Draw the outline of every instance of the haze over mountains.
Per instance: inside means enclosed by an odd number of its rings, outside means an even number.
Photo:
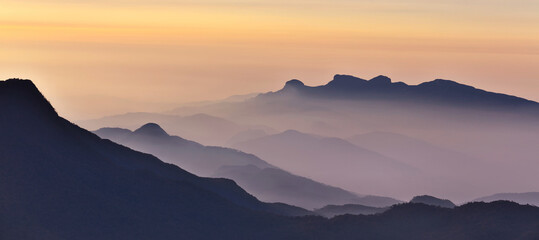
[[[412,167],[366,149],[361,148],[341,139],[320,137],[298,132],[293,130],[289,130],[284,132],[236,144],[234,147],[243,151],[255,154],[277,166],[307,177],[358,192],[373,193],[379,195],[392,194],[399,197],[414,191],[408,187],[416,188],[419,181],[421,173]],[[395,185],[398,181],[400,188],[397,192]]]
[[[154,155],[166,162],[174,164],[200,176],[213,177],[223,177],[233,179],[242,187],[263,201],[272,202],[282,202],[311,209],[318,208],[331,204],[361,203],[369,206],[386,207],[401,202],[394,199],[374,196],[360,196],[356,194],[339,188],[333,187],[302,177],[289,173],[273,166],[256,156],[233,149],[220,147],[206,146],[175,136],[170,136],[158,125],[154,123],[148,123],[133,131],[117,128],[104,128],[94,131],[98,136],[132,148],[136,150]]]
[[[500,192],[521,192],[538,191],[535,182],[539,181],[535,169],[539,168],[537,160],[539,139],[539,104],[522,98],[486,91],[452,81],[438,80],[416,85],[409,85],[393,81],[386,77],[381,76],[368,80],[346,75],[337,75],[328,84],[312,87],[306,86],[299,80],[288,81],[282,89],[237,102],[222,102],[183,107],[167,112],[167,116],[175,115],[186,116],[201,114],[218,118],[244,127],[238,128],[227,126],[227,135],[218,130],[196,132],[191,135],[178,133],[172,129],[182,127],[162,125],[172,133],[207,144],[207,139],[220,139],[219,141],[211,140],[212,145],[235,147],[258,156],[269,163],[292,173],[357,192],[408,199],[416,195],[427,194],[450,199],[456,202],[465,202],[475,198]],[[261,139],[279,136],[288,130],[332,140],[330,144],[321,147],[329,151],[330,146],[348,145],[344,149],[358,148],[371,153],[371,157],[357,157],[360,161],[381,165],[391,162],[393,165],[384,177],[395,181],[384,181],[385,188],[369,184],[352,183],[343,178],[369,169],[356,165],[355,169],[347,168],[350,174],[337,174],[342,165],[329,165],[335,159],[327,153],[314,154],[320,145],[297,141],[286,146],[277,140],[275,146],[269,145],[251,149],[239,147]],[[83,124],[99,127],[121,127],[133,129],[147,122],[160,122],[159,118],[149,117],[139,121],[137,125],[129,124],[129,117],[118,117],[114,124],[108,125],[103,121],[88,121]],[[324,174],[317,169],[307,171],[310,166],[292,166],[296,163],[306,163],[318,158],[325,165]],[[199,129],[215,129],[212,124],[196,121]],[[339,154],[336,161],[353,158],[358,149],[348,152],[350,156],[344,158]],[[282,157],[294,158],[295,161],[284,161]],[[347,151],[339,151],[333,148],[336,155]],[[406,171],[395,166],[408,166]],[[419,174],[411,173],[409,169],[416,169]],[[392,183],[403,183],[398,186],[391,186]],[[331,172],[340,177],[330,177]],[[275,151],[282,148],[290,151]],[[290,147],[298,144],[304,147]],[[403,187],[412,191],[403,191]]]
[[[276,132],[274,129],[264,126],[254,126],[238,124],[223,118],[213,116],[206,114],[196,114],[185,116],[181,116],[158,113],[137,112],[105,117],[97,119],[82,121],[78,124],[88,129],[97,129],[105,127],[116,127],[134,130],[146,123],[153,122],[163,126],[172,133],[207,145],[223,145],[232,138],[236,137],[236,135],[246,131]]]
[[[0,99],[2,110],[0,114],[0,221],[0,238],[8,240],[15,239],[263,239],[500,239],[536,239],[539,235],[539,208],[501,201],[490,203],[471,203],[451,209],[434,207],[421,204],[404,204],[395,206],[381,214],[370,216],[355,216],[349,215],[328,219],[320,217],[288,217],[282,215],[301,215],[307,212],[302,209],[282,204],[271,204],[260,202],[230,180],[198,177],[174,165],[165,163],[151,155],[135,151],[99,137],[58,116],[53,108],[30,81],[20,80],[0,81]],[[164,132],[151,125],[137,133],[164,136]]]

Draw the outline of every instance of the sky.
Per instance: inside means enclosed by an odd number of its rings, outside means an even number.
[[[440,78],[453,80],[487,90],[505,93],[539,101],[539,0],[414,0],[408,1],[386,0],[262,0],[242,1],[220,0],[101,0],[92,1],[68,0],[0,0],[0,79],[15,78],[32,79],[61,114],[71,120],[80,120],[133,111],[163,111],[187,102],[221,99],[233,95],[278,90],[288,80],[296,78],[308,85],[321,85],[331,80],[334,74],[349,74],[365,78],[386,75],[397,81],[415,84]]]

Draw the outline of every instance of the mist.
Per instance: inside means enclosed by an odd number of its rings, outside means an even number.
[[[516,192],[537,191],[536,183],[539,179],[534,171],[539,165],[536,160],[539,142],[539,116],[535,102],[523,102],[522,107],[516,98],[510,96],[486,95],[465,103],[456,97],[413,98],[408,95],[379,95],[375,92],[366,93],[326,94],[324,86],[308,87],[297,81],[289,81],[281,91],[264,94],[238,102],[220,102],[197,106],[182,107],[162,113],[166,115],[148,114],[144,117],[112,117],[84,122],[83,126],[100,127],[108,126],[133,127],[132,119],[141,119],[135,123],[154,121],[161,122],[173,134],[188,137],[204,144],[232,147],[257,156],[275,166],[295,174],[361,194],[383,195],[405,200],[417,195],[426,194],[438,196],[462,203],[482,196],[503,192]],[[195,121],[196,127],[172,119],[200,116],[220,120],[216,122]],[[401,83],[391,83],[393,87]]]

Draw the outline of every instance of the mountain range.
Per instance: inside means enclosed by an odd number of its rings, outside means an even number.
[[[539,109],[539,103],[521,98],[504,94],[490,92],[479,89],[450,80],[438,79],[416,85],[411,85],[401,82],[394,82],[388,77],[381,75],[368,80],[348,75],[340,75],[338,74],[334,76],[333,80],[324,85],[312,87],[304,85],[301,81],[295,79],[286,82],[285,87],[278,91],[259,95],[258,98],[266,98],[291,94],[302,97],[336,99],[373,100],[415,102],[420,102],[436,104],[454,105],[460,107],[476,107],[496,109],[513,110],[516,108],[530,108],[535,110]]]
[[[282,159],[268,158],[263,152],[275,155],[274,148],[268,145],[267,149],[239,149],[259,156],[270,164],[291,173],[352,191],[369,194],[390,196],[403,199],[422,194],[441,196],[461,203],[477,197],[499,192],[525,192],[538,191],[534,182],[539,181],[535,170],[539,165],[536,160],[539,129],[538,103],[522,98],[491,92],[449,80],[438,80],[412,85],[396,82],[382,76],[368,80],[346,75],[336,75],[328,84],[310,87],[297,80],[288,81],[283,88],[276,91],[243,98],[237,101],[222,101],[185,106],[163,113],[137,113],[114,116],[96,120],[79,122],[82,126],[93,129],[105,127],[119,127],[134,130],[147,122],[156,122],[172,134],[204,144],[237,148],[243,144],[291,130],[328,139],[339,139],[398,163],[410,166],[420,172],[409,178],[399,172],[387,173],[385,177],[401,183],[414,192],[401,191],[401,186],[389,186],[389,181],[385,181],[387,192],[373,185],[372,189],[360,188],[341,178],[326,182],[327,178],[318,178],[304,169],[289,168],[293,161],[281,163]],[[304,157],[310,157],[310,147],[291,149]],[[316,174],[330,174],[336,170],[329,168],[326,172]],[[357,173],[367,170],[357,165]],[[315,156],[311,159],[321,159],[324,154]],[[334,159],[326,154],[325,159]]]
[[[0,82],[0,170],[0,238],[8,240],[18,239],[262,239],[536,239],[539,235],[539,208],[502,201],[490,203],[470,203],[451,209],[408,203],[395,206],[380,214],[369,216],[346,215],[329,219],[322,217],[287,217],[306,210],[282,204],[271,204],[260,202],[230,180],[198,177],[172,164],[165,163],[154,156],[136,151],[101,138],[73,124],[57,115],[54,109],[29,80],[10,79]]]

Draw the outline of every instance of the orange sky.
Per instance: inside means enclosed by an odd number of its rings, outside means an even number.
[[[395,0],[363,1],[359,0],[309,1],[260,0],[244,1],[216,0],[108,0],[94,1],[90,4],[75,0],[0,0],[0,79],[16,77],[33,79],[63,116],[76,120],[129,111],[158,111],[173,107],[179,103],[223,98],[231,95],[279,89],[288,79],[299,78],[309,85],[324,84],[336,73],[351,74],[366,78],[382,74],[390,76],[395,80],[414,84],[439,78],[451,79],[488,90],[512,94],[539,101],[539,0],[482,0],[468,1],[424,0],[400,1]]]

